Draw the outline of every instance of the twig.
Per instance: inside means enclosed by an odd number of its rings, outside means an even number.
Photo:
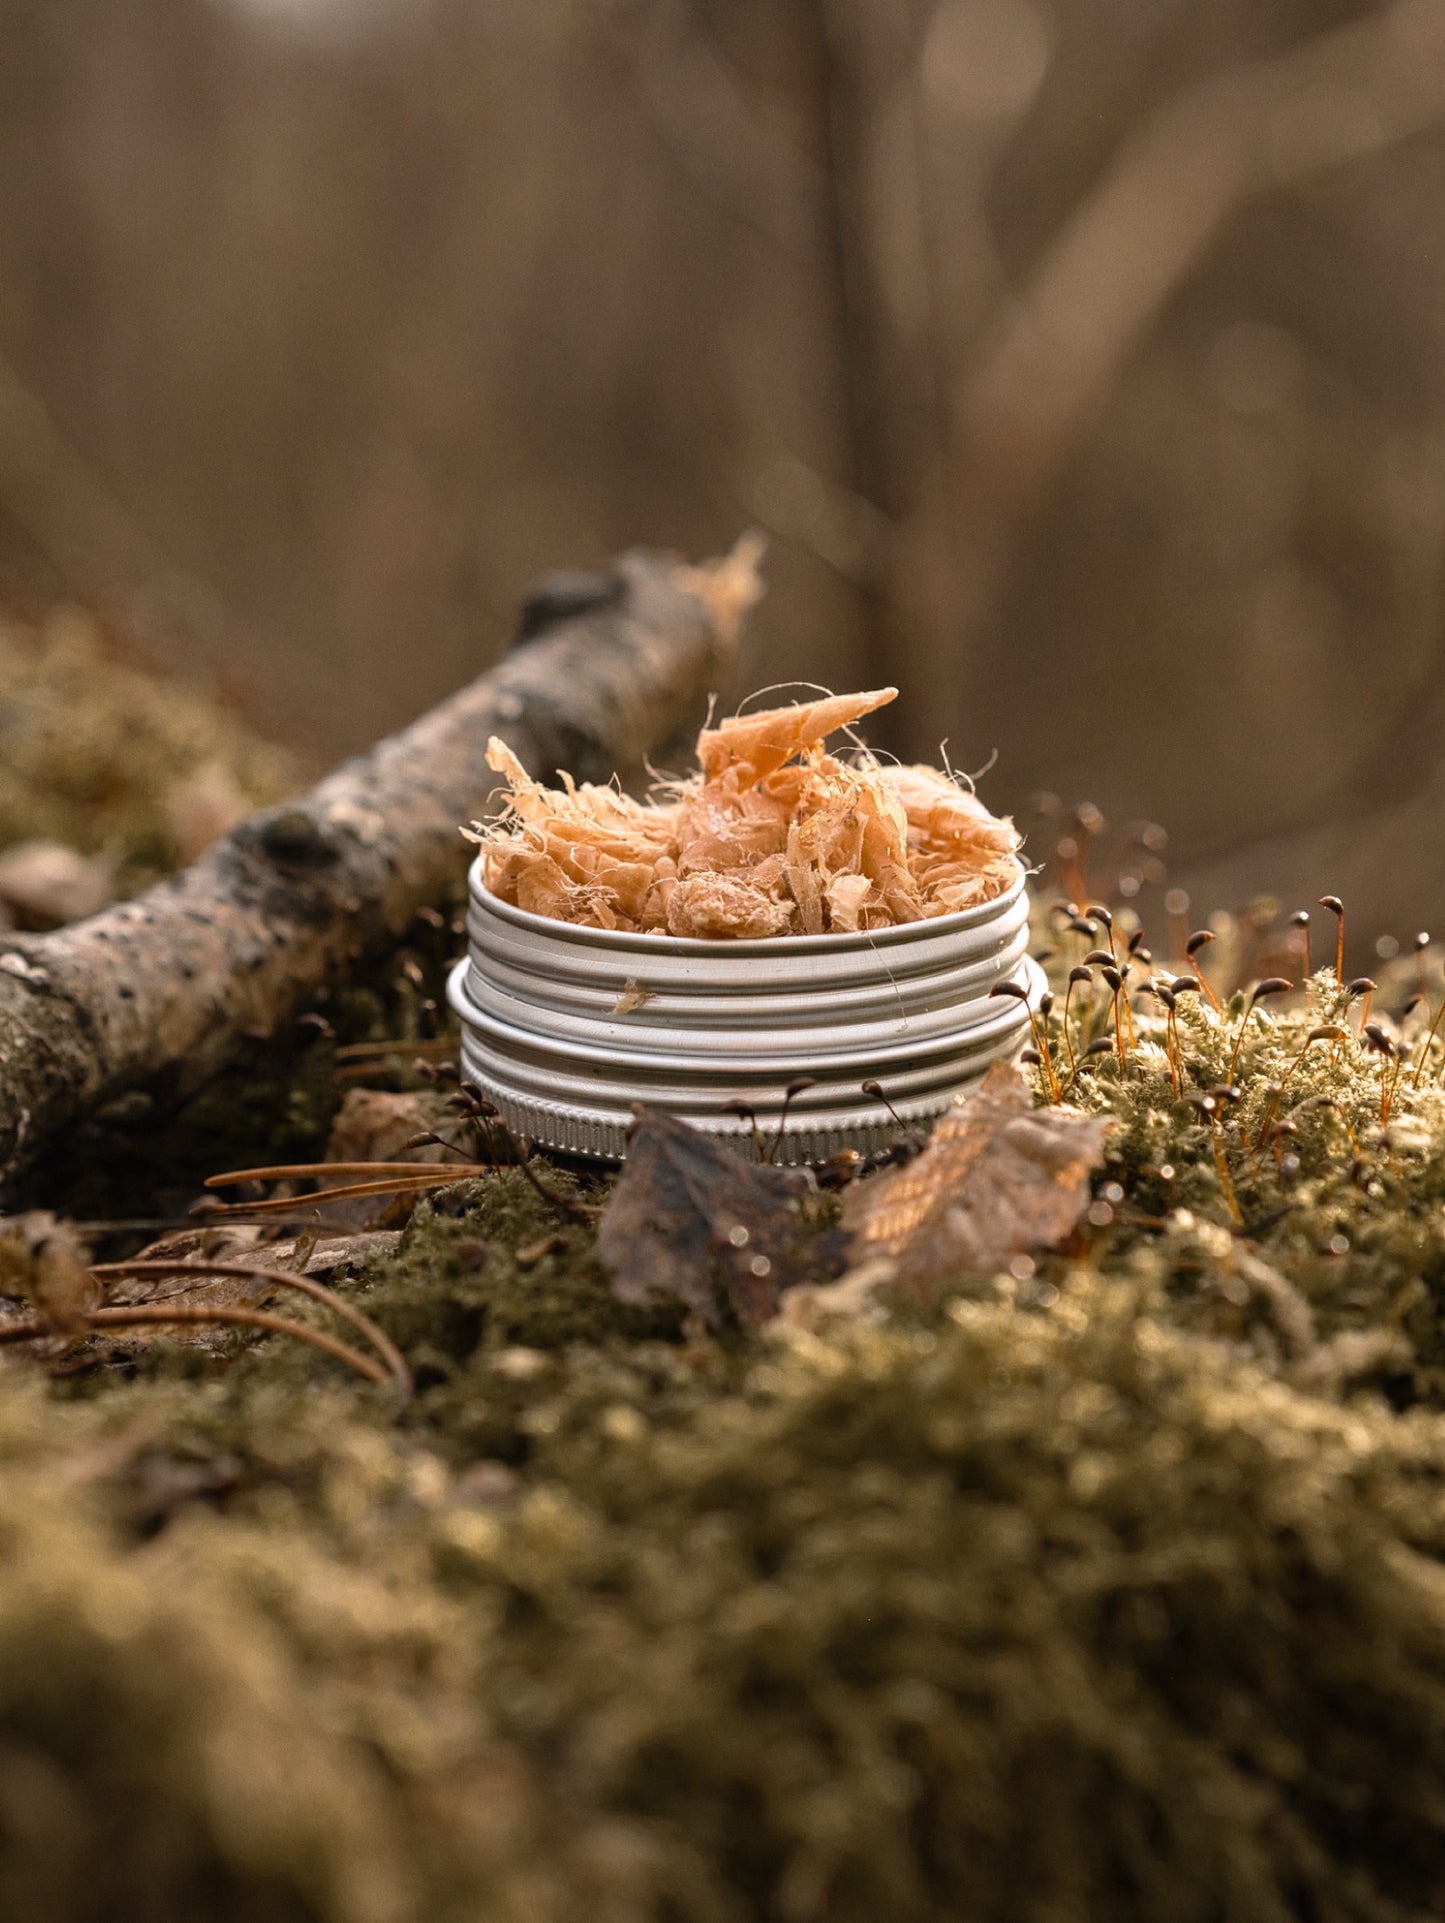
[[[502,733],[528,769],[545,775],[561,763],[586,780],[630,771],[681,725],[727,672],[742,615],[758,590],[750,551],[701,570],[640,553],[622,557],[590,598],[540,593],[523,609],[523,643],[498,666],[408,728],[338,769],[300,800],[250,817],[184,872],[138,898],[47,936],[0,935],[0,1187],[8,1183],[66,1126],[119,1091],[152,1086],[177,1100],[200,1086],[253,1038],[289,1023],[317,989],[399,935],[417,912],[453,887],[464,866],[457,825],[485,809],[496,783],[484,760],[489,734]]]
[[[392,1174],[405,1176],[424,1175],[434,1170],[449,1169],[456,1173],[456,1166],[402,1161],[377,1160],[373,1161],[299,1163],[267,1166],[230,1171],[206,1177],[204,1185],[208,1190],[255,1181],[320,1178],[330,1175],[350,1175],[360,1177],[380,1177]],[[477,1172],[485,1172],[491,1165],[473,1163],[472,1168]],[[448,1143],[440,1143],[459,1154],[466,1153]]]
[[[297,1272],[250,1263],[196,1259],[170,1261],[138,1258],[133,1261],[92,1265],[90,1273],[98,1278],[141,1276],[210,1276],[264,1279],[305,1294],[324,1305],[365,1335],[385,1363],[403,1394],[410,1395],[412,1386],[410,1370],[403,1356],[383,1330],[359,1309],[313,1279]]]
[[[423,1040],[401,1041],[360,1042],[338,1046],[333,1053],[338,1063],[363,1063],[376,1061],[398,1055],[409,1055],[427,1058],[436,1057],[444,1060],[456,1055],[458,1048],[457,1037],[442,1036]]]
[[[400,1177],[341,1185],[305,1196],[286,1196],[251,1202],[198,1204],[194,1220],[201,1224],[239,1217],[265,1216],[305,1208],[315,1209],[326,1204],[384,1195],[418,1195],[451,1185],[474,1171],[447,1166],[431,1176],[423,1175],[409,1179]]]
[[[219,1306],[203,1309],[183,1305],[172,1308],[141,1306],[92,1310],[86,1317],[86,1331],[134,1326],[227,1324],[287,1335],[306,1342],[346,1364],[375,1384],[386,1384],[389,1373],[365,1355],[325,1333],[264,1310]],[[43,1318],[31,1318],[21,1322],[0,1324],[0,1346],[54,1338],[60,1333]]]

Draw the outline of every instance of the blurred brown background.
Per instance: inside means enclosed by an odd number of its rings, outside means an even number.
[[[321,759],[362,744],[467,679],[504,640],[519,591],[542,568],[593,563],[634,542],[715,553],[751,523],[770,533],[769,587],[734,694],[784,676],[904,687],[889,747],[974,768],[999,753],[982,792],[1001,809],[1040,789],[1169,825],[1172,869],[1202,904],[1271,888],[1292,906],[1331,888],[1377,931],[1445,919],[1445,633],[1445,0],[791,0],[67,0],[59,7],[0,0],[0,597],[21,606],[68,594],[138,635],[159,659],[235,685],[261,724]]]

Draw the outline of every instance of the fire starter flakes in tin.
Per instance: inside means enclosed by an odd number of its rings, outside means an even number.
[[[746,939],[891,927],[968,909],[1000,895],[1017,877],[1018,834],[949,774],[930,767],[884,764],[860,746],[847,761],[825,752],[824,739],[896,698],[886,689],[828,698],[730,718],[697,739],[700,774],[659,787],[654,798],[641,803],[612,788],[576,783],[564,772],[560,791],[536,783],[502,740],[491,739],[487,762],[508,781],[508,799],[498,820],[475,826],[487,888],[504,902],[553,919],[612,930],[669,933],[678,937]]]

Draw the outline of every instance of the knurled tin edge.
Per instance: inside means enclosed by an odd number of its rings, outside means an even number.
[[[510,1129],[541,1147],[592,1160],[616,1163],[625,1160],[626,1137],[632,1116],[550,1103],[518,1093],[493,1078],[474,1061],[468,1061],[467,1035],[463,1032],[462,1072],[495,1106]],[[855,1150],[865,1154],[886,1148],[897,1137],[898,1121],[879,1104],[860,1101],[856,1109],[828,1111],[828,1118],[790,1115],[772,1158],[788,1165],[818,1165],[842,1151]],[[946,1085],[893,1105],[904,1123],[931,1123],[997,1061],[1015,1059],[1029,1039],[1028,1022],[1020,1007],[1019,1032],[976,1061],[971,1071]],[[772,1147],[777,1130],[777,1118],[760,1113],[756,1133],[743,1118],[720,1111],[712,1114],[688,1111],[688,1124],[726,1137],[754,1153],[760,1153],[758,1139]],[[1028,965],[1035,996],[1042,983],[1042,974],[1031,961]],[[651,1105],[666,1114],[666,1102]]]
[[[630,1121],[620,1122],[513,1096],[481,1077],[476,1084],[493,1101],[512,1133],[529,1138],[537,1146],[584,1158],[615,1163],[625,1160],[625,1139]],[[787,1165],[818,1165],[845,1149],[866,1153],[884,1149],[898,1137],[898,1123],[882,1109],[861,1113],[844,1124],[796,1126],[789,1121],[774,1160]],[[756,1133],[736,1117],[688,1116],[689,1125],[725,1137],[757,1156],[773,1141],[777,1125],[761,1122]],[[899,1106],[898,1115],[906,1122],[931,1122],[941,1115],[973,1078],[937,1092],[926,1099]]]

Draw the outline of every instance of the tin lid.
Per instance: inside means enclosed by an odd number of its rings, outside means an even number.
[[[861,1084],[876,1079],[905,1121],[935,1116],[994,1061],[1016,1054],[1028,1033],[1028,1008],[1015,998],[990,998],[1001,982],[1017,983],[1034,1001],[1044,988],[1042,973],[1026,955],[1028,904],[1022,877],[995,900],[958,914],[871,932],[710,942],[582,928],[526,913],[488,895],[473,864],[469,954],[453,971],[448,994],[463,1023],[462,1065],[519,1134],[570,1153],[618,1161],[636,1104],[660,1108],[748,1143],[754,1132],[737,1107],[744,1103],[764,1133],[778,1125],[789,1084],[807,1076],[813,1084],[793,1098],[777,1153],[784,1162],[818,1162],[845,1148],[877,1150],[897,1134],[894,1118]]]

